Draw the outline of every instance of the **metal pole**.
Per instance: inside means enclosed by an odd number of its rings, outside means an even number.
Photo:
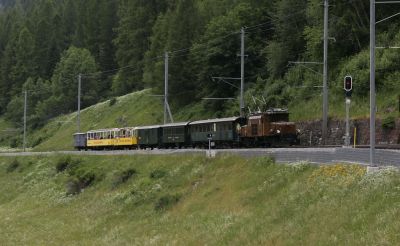
[[[329,5],[328,0],[325,0],[324,3],[324,53],[323,62],[324,66],[323,71],[323,117],[322,130],[322,134],[323,144],[327,144],[327,138],[328,116],[328,29],[329,25],[328,20],[328,15]]]
[[[209,153],[208,151],[209,155],[207,156],[211,157],[211,138],[207,139],[209,140]]]
[[[348,147],[350,146],[350,134],[349,117],[349,112],[351,100],[348,98],[347,97],[345,101],[346,107],[346,125],[345,142],[345,146]]]
[[[77,131],[80,132],[80,117],[81,101],[81,77],[82,77],[80,73],[78,76],[78,103],[77,120]]]
[[[375,92],[376,94],[375,85],[375,29],[375,0],[370,0],[370,165],[373,166],[375,165],[375,123],[376,111]]]
[[[23,152],[27,151],[26,150],[26,132],[27,126],[26,128],[27,118],[27,92],[25,89],[24,94],[24,125],[23,142]]]
[[[245,47],[245,31],[243,27],[241,30],[241,78],[240,97],[240,115],[243,116],[244,116],[244,111],[245,107],[244,102],[244,67]]]
[[[168,61],[169,59],[168,52],[165,52],[165,84],[164,101],[164,124],[168,123],[167,122],[168,112],[168,74],[169,76],[168,67]]]

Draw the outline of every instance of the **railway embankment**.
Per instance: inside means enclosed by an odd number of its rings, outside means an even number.
[[[279,165],[269,158],[244,158],[228,155],[222,155],[210,160],[201,155],[150,156],[143,155],[128,156],[63,156],[0,157],[0,245],[69,245],[73,244],[94,245],[139,245],[150,244],[163,245],[167,244],[186,245],[190,244],[228,245],[285,245],[290,244],[315,245],[326,244],[349,245],[357,244],[368,245],[384,244],[395,245],[400,243],[399,229],[400,175],[396,169],[386,169],[367,175],[364,166],[335,164],[326,166],[310,165],[304,162]]]

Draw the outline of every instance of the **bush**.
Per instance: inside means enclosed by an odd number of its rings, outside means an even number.
[[[71,162],[71,157],[69,156],[66,156],[62,157],[57,161],[56,166],[56,171],[58,172],[62,172],[64,171],[70,166]]]
[[[158,179],[163,178],[166,174],[167,173],[163,170],[155,169],[157,170],[152,171],[150,174],[150,178],[153,179]]]
[[[109,102],[109,106],[112,106],[117,103],[117,98],[113,97],[114,98],[111,98]]]
[[[96,175],[92,172],[89,171],[77,177],[73,177],[68,180],[66,186],[66,194],[69,195],[74,195],[78,194],[84,189],[87,187],[88,187],[93,184],[96,178]]]
[[[7,167],[6,171],[9,173],[13,172],[14,171],[19,167],[20,167],[20,162],[16,159],[14,159]]]
[[[388,130],[394,129],[396,124],[396,120],[394,116],[390,115],[386,117],[382,120],[382,128]]]
[[[155,210],[158,211],[164,211],[170,208],[174,205],[178,203],[181,197],[179,194],[171,195],[167,194],[167,195],[160,197],[156,203],[155,204]]]
[[[17,148],[19,145],[20,144],[17,138],[12,138],[11,140],[10,138],[10,143],[9,143],[11,148]]]
[[[137,172],[135,169],[131,168],[128,169],[118,173],[114,176],[112,184],[112,188],[115,188],[120,185],[124,183],[130,179],[133,175],[137,174]]]

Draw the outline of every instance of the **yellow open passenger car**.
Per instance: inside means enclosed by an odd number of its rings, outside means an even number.
[[[107,129],[97,130],[87,132],[87,148],[90,149],[131,149],[137,147],[137,137],[134,128],[115,128],[111,129]]]

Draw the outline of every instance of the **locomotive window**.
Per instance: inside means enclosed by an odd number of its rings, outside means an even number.
[[[270,118],[271,122],[287,121],[289,121],[289,114],[285,113],[287,114],[279,114],[271,115]]]

